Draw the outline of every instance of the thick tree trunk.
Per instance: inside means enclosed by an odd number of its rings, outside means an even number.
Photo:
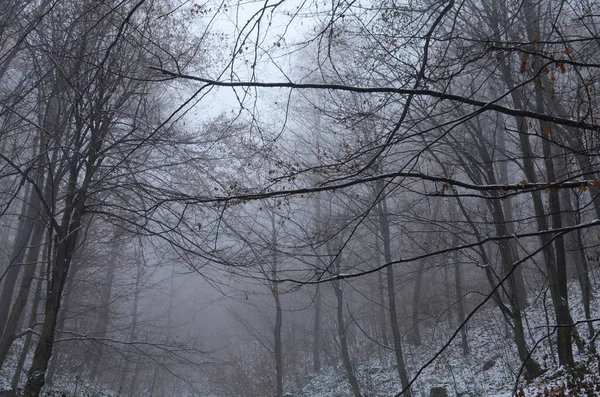
[[[52,263],[44,313],[44,321],[37,346],[34,355],[32,365],[28,374],[28,379],[23,393],[23,397],[38,397],[44,384],[49,361],[52,355],[57,318],[61,303],[62,293],[80,229],[84,206],[83,200],[79,200],[76,205],[68,205],[73,202],[73,196],[66,198],[67,205],[64,211],[61,228],[57,234],[55,256]]]
[[[65,329],[66,322],[71,304],[73,278],[77,276],[76,275],[78,268],[77,258],[73,258],[70,268],[70,275],[65,283],[63,299],[59,313],[56,328],[60,331]],[[52,387],[56,371],[59,367],[63,368],[63,357],[70,355],[66,350],[66,346],[56,346],[54,349],[54,353],[50,362],[46,377],[46,384],[50,387]]]

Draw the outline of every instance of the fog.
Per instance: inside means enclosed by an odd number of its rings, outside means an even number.
[[[536,2],[530,0],[334,2],[321,1],[207,2],[180,0],[32,0],[6,0],[0,11],[0,396],[114,396],[311,397],[600,395],[597,354],[600,222],[599,107],[600,74],[599,5],[591,0]]]

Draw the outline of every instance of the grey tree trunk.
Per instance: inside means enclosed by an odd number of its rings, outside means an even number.
[[[315,305],[313,327],[313,343],[312,347],[313,367],[313,372],[319,372],[321,369],[321,325],[322,301],[322,294],[320,284],[317,284],[315,294]],[[318,196],[317,196],[314,203],[315,209],[315,216],[314,223],[315,227],[316,243],[321,244],[320,240],[323,236],[320,202]],[[312,249],[315,255],[315,270],[317,271],[321,268],[322,260],[321,256],[322,252],[322,248],[318,246]]]
[[[385,292],[385,284],[383,278],[383,271],[379,271],[377,274],[377,278],[378,318],[379,316],[378,323],[381,330],[382,342],[384,346],[389,346],[389,340],[387,320]],[[381,267],[381,257],[382,253],[380,245],[380,234],[375,232],[375,249],[376,253],[375,258],[375,265],[377,268]],[[376,227],[379,229],[379,222],[377,221]]]
[[[458,251],[454,251],[453,259],[455,264],[455,293],[457,305],[457,316],[459,325],[465,323],[465,312],[462,291],[462,268],[459,258]],[[470,353],[467,334],[467,326],[461,328],[461,346],[463,351],[463,355],[466,356]],[[458,246],[458,239],[455,234],[452,239],[454,247]],[[449,213],[456,213],[455,208],[451,208]]]
[[[514,332],[515,342],[521,362],[525,364],[526,376],[532,378],[539,376],[542,372],[540,365],[531,357],[526,341],[521,312],[515,290],[516,286],[513,277],[509,277],[509,290],[507,294],[512,310],[511,311],[503,305],[500,297],[496,296],[497,303],[508,321],[508,317],[513,319]],[[478,242],[482,241],[481,235],[472,221],[462,202],[457,195],[456,199],[461,212],[474,232]],[[513,251],[500,248],[500,252],[502,257],[502,261],[508,263],[513,263],[511,257]],[[492,269],[486,254],[481,246],[480,253],[486,267]],[[496,233],[502,233],[506,231],[502,229],[503,223],[494,222],[498,228]],[[493,279],[491,273],[487,273],[492,288],[496,287],[496,283]]]
[[[26,262],[21,279],[21,283],[3,334],[0,343],[0,370],[15,339],[19,321],[22,317],[23,312],[26,307],[31,285],[37,268],[37,262],[42,245],[45,226],[43,223],[39,222],[35,224],[30,240],[31,244],[26,254]]]
[[[273,280],[272,288],[272,294],[274,298],[276,311],[276,317],[274,329],[274,345],[275,353],[276,375],[276,397],[283,397],[283,363],[282,340],[282,310],[277,282]],[[277,242],[275,216],[272,212],[271,215],[271,239],[272,269],[271,273],[272,279],[277,280],[278,263],[277,250]]]
[[[500,131],[497,135],[496,133],[498,145],[500,149],[500,154],[502,161],[499,162],[500,177],[499,180],[500,184],[509,184],[507,164],[509,160],[505,154],[507,152],[505,135],[504,131]],[[520,309],[523,310],[527,308],[529,304],[527,298],[527,291],[525,285],[523,272],[520,266],[513,272],[516,289],[516,297],[518,300]],[[506,231],[507,235],[513,235],[515,232],[513,224],[514,217],[513,214],[513,204],[511,198],[506,198],[502,200],[503,219],[506,226]],[[513,260],[518,260],[519,256],[518,248],[516,240],[509,240],[505,249],[510,249]],[[506,267],[503,271],[507,271]]]
[[[338,335],[340,339],[340,344],[343,362],[354,397],[362,397],[359,386],[352,363],[349,352],[347,340],[346,329],[343,313],[343,293],[341,285],[340,286],[341,281],[334,281],[332,283],[336,297],[337,303],[337,315]],[[339,260],[339,257],[335,260]]]
[[[25,256],[27,245],[33,230],[35,219],[39,216],[40,200],[36,190],[28,187],[25,192],[23,209],[20,217],[20,221],[7,270],[3,279],[2,291],[0,295],[0,333],[4,333],[13,298],[14,289],[22,267],[22,263]]]
[[[419,316],[420,308],[420,302],[421,290],[423,275],[423,269],[421,264],[419,262],[418,266],[413,294],[413,301],[411,317],[411,329],[408,335],[409,342],[416,346],[421,345],[420,322]]]
[[[136,274],[136,278],[132,314],[132,320],[128,337],[128,342],[132,342],[137,338],[138,315],[138,311],[140,292],[140,286],[142,275],[142,270],[141,266],[138,266]],[[131,371],[129,364],[133,361],[133,357],[129,354],[125,354],[122,369],[120,372],[118,391],[120,393],[126,393],[125,386],[128,376]]]
[[[87,240],[82,240],[79,244],[79,250],[74,253],[69,269],[69,276],[66,280],[64,289],[60,311],[59,311],[56,329],[60,331],[64,330],[67,324],[67,320],[71,306],[71,301],[73,297],[73,281],[77,276],[80,267],[79,253],[85,251],[87,242]],[[58,368],[64,368],[64,361],[63,357],[67,356],[68,357],[71,352],[67,350],[67,346],[56,346],[54,349],[54,353],[51,358],[46,376],[46,384],[50,387],[52,387],[55,374]]]
[[[549,236],[544,234],[539,237],[541,245],[545,247],[543,253],[550,286],[551,295],[555,314],[558,324],[571,324],[572,320],[568,306],[568,302],[561,299],[563,291],[560,284],[555,253]],[[538,182],[534,159],[535,157],[527,130],[527,122],[523,117],[515,116],[516,125],[519,130],[519,141],[522,154],[523,170],[529,183],[534,183]],[[557,347],[560,364],[568,366],[572,366],[574,362],[571,343],[572,339],[572,329],[568,327],[559,327],[557,331]],[[525,108],[527,103],[521,88],[515,86],[511,69],[506,60],[501,60],[499,69],[508,88],[515,107],[520,108]],[[548,224],[540,191],[531,191],[538,230],[548,230]],[[492,27],[498,40],[501,40],[497,18],[492,18]],[[526,15],[532,12],[532,5],[528,2],[524,6],[524,11]],[[554,199],[552,205],[555,209],[558,203]],[[498,5],[493,0],[492,7]],[[540,39],[536,36],[535,40]],[[556,215],[560,216],[560,212]]]
[[[41,295],[43,283],[44,283],[43,278],[45,272],[43,267],[40,267],[40,270],[38,274],[38,280],[32,302],[30,316],[28,322],[29,329],[31,328],[36,324],[37,318],[37,310],[41,301]],[[11,389],[16,391],[21,376],[27,355],[28,355],[32,339],[32,334],[28,333],[25,338],[25,342],[21,351],[16,369],[11,382]]]
[[[387,319],[386,311],[385,288],[385,284],[383,278],[382,272],[378,272],[377,274],[378,290],[377,288],[378,296],[378,322],[380,325],[383,346],[389,346],[389,341]],[[379,251],[377,255],[379,258]]]
[[[105,338],[110,321],[110,315],[112,290],[115,276],[115,269],[117,265],[117,257],[121,247],[122,247],[118,239],[118,235],[116,235],[112,242],[111,251],[112,260],[106,264],[108,268],[104,274],[100,296],[100,307],[96,323],[94,327],[97,336],[101,338]],[[97,381],[99,378],[99,366],[103,356],[104,345],[100,344],[96,349],[95,357],[92,361],[90,372],[90,377]]]
[[[38,397],[44,384],[49,361],[52,355],[57,318],[61,303],[61,297],[80,229],[85,203],[81,200],[75,204],[72,196],[67,199],[61,226],[57,234],[55,253],[52,263],[44,313],[44,321],[37,346],[34,355],[32,365],[28,373],[28,379],[23,393],[23,397]]]
[[[412,397],[412,393],[409,387],[409,382],[404,360],[402,348],[402,338],[399,326],[399,322],[397,316],[394,275],[393,268],[390,264],[386,269],[388,293],[388,300],[393,340],[398,373],[403,389],[407,390],[403,393],[407,397]],[[384,197],[378,204],[380,228],[384,251],[384,256],[386,263],[392,262],[391,247],[391,240],[389,222],[387,216],[387,205]]]
[[[321,313],[322,307],[320,283],[316,285],[315,302],[314,320],[313,327],[313,349],[312,353],[313,357],[313,371],[319,372],[321,368],[321,360],[320,355],[321,345],[320,347],[321,341],[320,329],[321,327]]]

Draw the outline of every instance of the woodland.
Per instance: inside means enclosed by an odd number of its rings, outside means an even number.
[[[533,396],[600,395],[600,359],[596,346],[600,328],[600,102],[600,3],[593,0],[108,0],[0,0],[0,396],[184,396],[234,397]]]

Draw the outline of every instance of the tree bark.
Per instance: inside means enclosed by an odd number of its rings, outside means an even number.
[[[386,269],[388,293],[388,300],[393,340],[398,373],[403,389],[407,389],[404,394],[407,397],[412,397],[412,393],[408,385],[409,382],[404,360],[402,348],[402,338],[399,326],[399,322],[397,316],[394,275],[393,268],[390,264]],[[381,234],[384,250],[384,256],[386,263],[392,262],[391,247],[391,240],[389,222],[387,216],[387,206],[385,196],[380,202],[378,206],[379,218]]]
[[[11,256],[3,282],[2,291],[0,295],[0,333],[4,333],[11,307],[14,290],[22,267],[22,263],[25,256],[27,246],[34,226],[35,220],[39,216],[40,199],[35,190],[35,189],[28,187],[25,192],[23,208],[21,213],[19,226],[15,240]]]
[[[499,306],[505,315],[507,322],[509,317],[513,319],[515,342],[521,362],[525,364],[526,376],[532,379],[540,375],[542,370],[538,363],[531,356],[526,342],[522,319],[521,311],[515,291],[516,287],[513,276],[508,278],[510,293],[507,293],[512,309],[511,311],[504,307],[499,296],[496,299]],[[460,198],[457,196],[456,200],[463,215],[473,230],[479,242],[482,240],[481,236],[469,216]],[[506,263],[513,263],[511,257],[513,251],[500,248],[501,260]],[[485,261],[486,268],[491,267],[482,246],[480,250],[482,260]],[[492,279],[491,273],[487,275],[492,288],[494,288],[496,284]],[[497,233],[505,232],[502,228],[503,224],[495,222],[498,228]]]
[[[558,324],[568,324],[573,322],[568,307],[568,302],[561,299],[563,292],[561,286],[562,282],[561,278],[562,270],[558,269],[556,256],[549,235],[543,233],[539,238],[540,242],[544,247],[543,252],[546,268],[548,273],[551,295],[555,314]],[[537,183],[538,180],[534,160],[535,156],[533,151],[528,132],[527,122],[522,116],[515,116],[522,156],[523,170],[529,183]],[[571,343],[572,337],[572,329],[568,327],[559,327],[557,331],[557,348],[559,356],[559,362],[563,365],[572,366],[574,362]],[[510,66],[505,60],[501,60],[499,69],[510,92],[511,98],[515,106],[522,109],[526,108],[526,101],[521,87],[515,87]],[[548,223],[540,192],[535,190],[531,193],[538,230],[548,230]],[[497,18],[492,18],[493,29],[497,40],[501,40]],[[533,5],[527,1],[524,5],[524,12],[526,17],[531,14]],[[552,198],[551,211],[557,208],[558,201]],[[492,7],[496,7],[496,2],[492,1]],[[535,37],[536,42],[541,38]],[[558,261],[563,261],[561,256]],[[529,32],[529,36],[533,35]]]
[[[422,267],[420,263],[416,264],[418,266],[414,288],[413,295],[413,301],[411,317],[411,330],[409,333],[408,338],[409,342],[416,346],[422,345],[421,344],[420,321],[419,317],[420,307],[420,302],[421,290],[423,275],[423,271]]]
[[[457,305],[457,316],[459,324],[463,324],[465,321],[465,312],[462,291],[462,267],[458,255],[458,251],[455,251],[453,257],[455,265],[455,293]],[[467,328],[465,325],[461,330],[461,345],[463,352],[464,357],[468,355],[470,351],[467,336]],[[454,247],[458,246],[458,239],[455,234],[452,239]],[[455,208],[452,208],[449,212],[454,213]]]
[[[44,312],[44,321],[37,346],[34,355],[32,365],[28,374],[28,379],[23,393],[23,397],[38,397],[45,382],[45,377],[49,362],[52,355],[57,318],[61,303],[61,297],[80,229],[84,208],[83,200],[75,202],[72,195],[71,200],[67,199],[60,230],[58,231],[55,243],[55,258],[53,259]],[[72,180],[71,189],[74,185],[75,180]]]
[[[116,235],[112,242],[111,253],[112,260],[107,264],[108,268],[103,279],[100,297],[100,306],[96,323],[94,327],[95,333],[98,337],[102,338],[106,337],[106,335],[110,321],[110,307],[113,286],[115,275],[115,269],[117,265],[117,257],[120,250],[121,246],[118,240],[118,235]],[[99,378],[99,366],[103,356],[103,344],[100,344],[96,350],[95,357],[92,362],[90,372],[90,377],[97,381]]]
[[[16,391],[21,375],[30,347],[32,339],[32,333],[28,333],[21,351],[16,369],[11,382],[11,389]],[[37,311],[41,298],[41,294],[43,283],[43,277],[45,272],[43,267],[40,267],[37,284],[32,302],[30,315],[28,323],[29,328],[33,328],[36,323],[37,317]]]
[[[320,329],[321,325],[321,308],[322,304],[321,299],[321,291],[320,287],[321,283],[316,285],[314,319],[313,328],[313,372],[319,372],[321,368],[321,361],[320,357],[321,341]]]
[[[383,271],[379,271],[377,274],[377,281],[378,313],[379,320],[378,322],[381,328],[382,342],[384,346],[389,346],[389,340],[387,320],[385,292],[385,284],[383,278]],[[375,264],[377,268],[381,267],[381,257],[382,253],[380,245],[380,234],[375,232],[375,249],[376,253],[375,258]],[[379,228],[378,221],[376,227]]]
[[[142,275],[142,270],[141,266],[138,266],[136,274],[136,278],[134,296],[132,315],[132,322],[130,327],[130,331],[128,337],[128,341],[132,342],[136,339],[137,335],[138,317],[138,311],[140,291],[140,287]],[[130,371],[129,363],[133,360],[130,354],[124,354],[124,363],[120,374],[118,390],[119,393],[125,393],[125,384]]]
[[[21,280],[21,284],[14,303],[3,334],[0,343],[0,368],[1,370],[10,348],[14,342],[19,321],[26,306],[28,297],[30,292],[30,288],[37,268],[37,262],[42,245],[45,226],[43,223],[39,222],[34,225],[32,234],[30,239],[31,245],[27,251],[26,260]]]
[[[354,397],[362,397],[359,386],[350,357],[349,352],[346,334],[346,330],[343,313],[343,291],[339,281],[332,282],[337,302],[337,313],[338,333],[340,340],[340,344],[343,362]],[[339,257],[335,260],[339,260]]]
[[[276,397],[283,397],[283,363],[282,340],[282,310],[277,281],[273,281],[272,288],[272,294],[274,298],[276,311],[276,317],[274,331],[274,344],[275,352],[276,374]],[[271,213],[271,225],[272,223],[271,238],[272,270],[271,275],[273,280],[277,279],[278,264],[277,249],[277,240],[276,231],[275,214]]]

